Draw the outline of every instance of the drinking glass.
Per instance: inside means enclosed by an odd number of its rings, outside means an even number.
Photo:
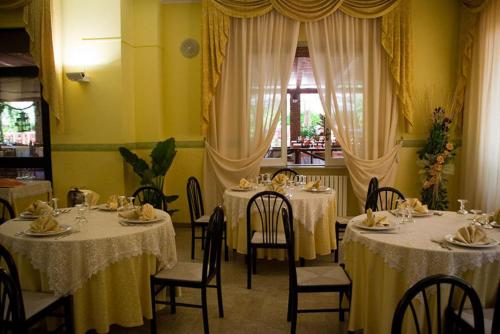
[[[128,201],[128,206],[130,209],[134,209],[134,201],[135,197],[133,196],[129,196],[131,197],[127,197]]]
[[[481,215],[479,221],[484,229],[491,229],[494,227],[490,224],[491,220],[489,219],[493,217],[495,213],[493,212],[489,213],[485,213]]]
[[[267,185],[271,183],[271,177],[269,173],[265,173],[264,176],[264,181],[263,183]]]
[[[126,196],[120,195],[118,198],[118,202],[119,206],[117,210],[120,211],[124,209],[125,202]]]
[[[76,222],[74,229],[77,231],[81,231],[85,230],[87,225],[88,221],[86,217],[87,210],[85,206],[81,204],[77,204],[76,206],[75,204],[76,212],[77,214],[75,218]]]
[[[460,204],[460,209],[456,212],[459,214],[464,215],[468,213],[468,212],[465,208],[465,203],[466,205],[467,201],[466,199],[458,199],[458,201]]]
[[[482,211],[477,209],[473,209],[469,211],[474,214],[472,221],[472,225],[477,226],[481,226],[481,224],[478,219],[479,217],[478,215],[482,213]]]
[[[54,198],[56,197],[52,198],[53,215],[56,216],[58,216],[61,212],[61,211],[58,207],[58,198]]]

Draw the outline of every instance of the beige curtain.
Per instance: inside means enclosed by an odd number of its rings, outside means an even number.
[[[217,202],[221,202],[223,191],[227,188],[238,184],[241,177],[249,177],[258,175],[261,161],[270,144],[276,128],[281,110],[286,107],[286,91],[297,44],[300,24],[273,11],[265,15],[249,19],[232,19],[230,29],[232,38],[228,43],[227,58],[222,68],[221,81],[212,104],[205,154],[205,173],[204,181],[205,197],[208,207],[213,207]]]
[[[469,201],[468,207],[490,211],[500,208],[500,131],[498,131],[500,120],[499,104],[500,100],[500,0],[490,0],[479,19],[478,32],[472,54],[471,73],[466,96],[464,111],[463,158],[464,168],[462,178],[462,196]]]
[[[30,38],[30,53],[39,69],[39,78],[43,87],[42,94],[45,101],[49,104],[51,113],[54,115],[59,130],[62,130],[63,120],[62,79],[62,69],[61,50],[59,42],[59,29],[58,25],[59,19],[60,0],[4,0],[0,5],[0,10],[5,10],[24,7],[24,18],[25,28]]]
[[[413,115],[411,92],[411,55],[410,42],[411,38],[410,9],[410,0],[273,0],[202,0],[202,50],[202,131],[206,134],[211,120],[209,114],[212,99],[216,93],[217,88],[226,56],[226,46],[230,38],[229,23],[230,17],[246,18],[255,17],[268,13],[274,9],[283,15],[298,21],[307,22],[322,19],[337,11],[341,11],[349,15],[360,18],[372,18],[381,17],[381,33],[378,40],[382,45],[386,53],[390,72],[394,80],[394,91],[397,96],[405,122],[406,130],[410,130],[413,123]]]
[[[353,188],[358,200],[365,201],[367,186],[371,177],[376,176],[382,185],[392,185],[395,180],[399,147],[396,143],[396,135],[398,116],[397,98],[393,88],[393,80],[389,71],[385,53],[379,43],[381,30],[379,19],[358,19],[339,12],[335,13],[321,20],[306,23],[306,32],[314,74],[319,93],[325,112],[327,122],[343,149]]]

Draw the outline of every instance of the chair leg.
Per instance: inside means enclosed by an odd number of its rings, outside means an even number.
[[[252,265],[252,248],[250,247],[248,247],[247,253],[247,289],[251,289],[251,285]]]
[[[291,329],[291,334],[295,334],[296,332],[297,317],[298,301],[298,295],[296,291],[293,291],[292,294],[292,310]]]
[[[257,248],[253,249],[252,255],[253,269],[253,274],[257,274],[257,249],[255,249]]]
[[[175,286],[172,285],[168,288],[170,288],[170,292],[169,290],[170,296],[170,302],[171,314],[175,314],[176,312],[176,295]]]
[[[217,291],[218,303],[219,313],[219,317],[222,318],[224,317],[223,302],[222,295],[221,278],[220,271],[217,275]]]
[[[345,292],[341,291],[339,293],[339,321],[344,321],[344,312],[342,306],[343,297],[344,293]]]
[[[157,322],[156,305],[156,301],[155,286],[153,281],[151,278],[150,283],[151,302],[152,304],[152,317],[150,323],[150,333],[152,334],[156,334],[157,332]]]
[[[66,296],[64,300],[64,316],[65,328],[67,333],[74,333],[73,313],[72,304],[72,297],[70,296]]]
[[[334,252],[334,262],[337,263],[338,263],[338,257],[339,249],[337,248]]]
[[[202,297],[202,308],[203,320],[204,332],[205,334],[209,334],[208,315],[207,301],[206,292],[206,287],[204,287],[201,289]]]
[[[290,280],[289,281],[289,289],[288,300],[287,317],[287,321],[289,322],[291,321],[292,313],[292,288]]]
[[[196,227],[192,226],[192,231],[191,248],[191,259],[193,260],[195,256],[195,228]]]
[[[302,257],[299,258],[299,263],[301,267],[304,267],[305,265],[305,259]]]
[[[205,226],[202,226],[202,231],[201,240],[202,242],[201,249],[204,250],[205,242]]]

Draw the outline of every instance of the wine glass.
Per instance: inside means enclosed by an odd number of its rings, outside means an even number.
[[[127,197],[128,202],[128,206],[132,209],[134,209],[134,203],[135,197],[133,196],[129,196],[131,197]]]
[[[54,198],[56,197],[52,198],[53,214],[54,216],[58,216],[61,212],[61,211],[58,207],[58,198]]]
[[[118,198],[118,202],[119,206],[117,210],[120,211],[124,209],[125,202],[126,196],[120,195]]]
[[[491,213],[486,213],[482,214],[479,221],[484,229],[492,229],[493,227],[490,222],[492,221],[489,219],[493,217],[495,213],[493,212],[489,212]]]
[[[466,205],[467,201],[466,199],[458,199],[458,201],[460,204],[460,209],[456,212],[459,214],[464,215],[468,213],[468,212],[465,208],[465,203]]]

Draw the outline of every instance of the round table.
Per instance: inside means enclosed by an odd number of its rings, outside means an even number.
[[[351,220],[346,230],[343,241],[345,266],[353,282],[351,309],[348,329],[352,331],[362,329],[367,333],[390,333],[393,314],[397,304],[408,288],[421,279],[434,274],[446,274],[460,276],[473,285],[484,306],[492,306],[495,300],[496,292],[500,278],[500,247],[477,249],[467,248],[451,245],[451,250],[443,248],[433,240],[442,240],[446,234],[454,234],[458,229],[471,223],[471,215],[459,215],[453,212],[442,212],[442,215],[414,218],[415,222],[399,225],[395,230],[385,233],[367,231],[355,226],[367,216],[357,216]],[[500,229],[485,229],[489,237],[500,241]],[[398,224],[400,219],[387,212],[377,212],[376,215],[385,215],[390,220]]]
[[[296,258],[315,259],[317,255],[323,255],[330,254],[332,250],[336,249],[335,227],[336,215],[336,194],[334,190],[327,192],[309,192],[294,186],[291,190],[291,196],[290,201],[293,209]],[[265,187],[261,186],[249,191],[239,191],[227,189],[224,194],[224,206],[227,223],[227,243],[229,247],[236,249],[238,253],[247,254],[246,243],[246,210],[250,198],[259,192],[264,191]],[[285,256],[283,250],[258,250],[258,257],[277,258],[281,259]]]
[[[0,243],[9,249],[15,260],[20,274],[21,286],[27,290],[51,292],[57,296],[69,294],[73,295],[75,329],[76,333],[84,333],[90,329],[95,329],[99,332],[108,332],[110,324],[118,324],[124,326],[137,326],[143,324],[143,317],[151,318],[149,283],[149,276],[162,267],[173,267],[177,261],[175,242],[175,233],[169,214],[156,209],[157,216],[164,218],[159,222],[151,224],[122,225],[116,212],[92,210],[87,215],[88,223],[81,231],[62,237],[32,237],[19,233],[28,229],[31,221],[11,220],[0,226]],[[69,213],[63,213],[56,218],[59,223],[75,226],[76,210],[72,209]]]

